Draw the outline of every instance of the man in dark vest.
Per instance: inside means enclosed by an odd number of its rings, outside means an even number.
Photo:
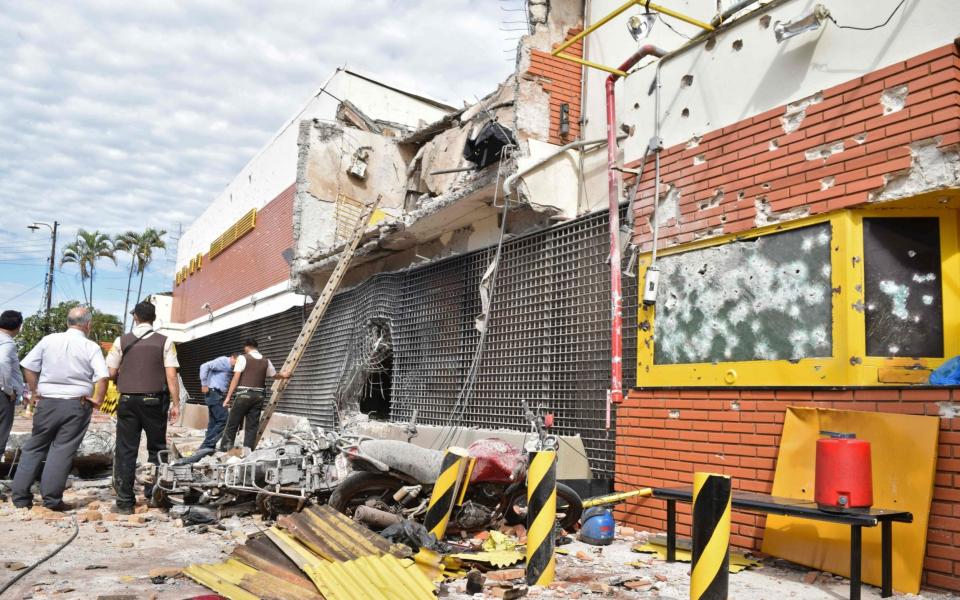
[[[227,424],[220,442],[220,449],[224,451],[232,448],[241,423],[244,425],[244,446],[255,450],[257,433],[266,389],[266,377],[280,379],[289,378],[290,374],[286,372],[277,372],[272,363],[260,354],[256,340],[251,338],[245,341],[243,354],[237,357],[234,367],[234,374],[222,406],[230,409]]]
[[[134,488],[136,466],[141,437],[141,432],[145,433],[149,462],[159,465],[158,454],[166,449],[166,429],[168,417],[172,422],[179,414],[178,402],[171,403],[169,398],[179,398],[177,369],[179,365],[172,341],[152,329],[156,316],[154,305],[148,302],[139,302],[132,311],[134,326],[131,332],[117,338],[106,360],[111,379],[115,379],[120,396],[117,411],[116,443],[114,461],[114,487],[117,495],[116,512],[123,514],[132,514],[136,503]],[[145,498],[151,499],[153,488],[148,485],[144,491]]]

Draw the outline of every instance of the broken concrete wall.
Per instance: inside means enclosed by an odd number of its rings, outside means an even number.
[[[298,272],[314,257],[328,253],[343,241],[343,232],[353,228],[346,216],[356,212],[355,202],[368,203],[381,196],[380,209],[386,214],[399,215],[403,207],[407,165],[404,153],[395,139],[343,125],[314,120],[301,122],[294,219],[294,238],[295,242],[294,273]],[[348,172],[356,160],[365,164],[365,174],[362,178]],[[342,209],[338,220],[338,199],[344,203],[344,197],[354,200],[349,209]],[[338,240],[338,221],[341,234]]]

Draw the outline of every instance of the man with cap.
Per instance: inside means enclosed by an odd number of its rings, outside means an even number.
[[[114,486],[117,497],[115,511],[121,514],[132,514],[136,503],[134,487],[137,458],[142,433],[145,433],[149,462],[159,464],[158,454],[166,449],[166,429],[169,410],[169,421],[175,420],[179,414],[179,404],[169,400],[179,398],[177,369],[179,365],[174,345],[169,338],[153,330],[156,313],[153,303],[144,301],[137,304],[132,311],[134,325],[131,332],[116,339],[106,359],[111,379],[115,380],[119,394],[114,463]],[[152,498],[153,487],[149,485],[143,491],[148,500]]]
[[[201,390],[204,394],[206,404],[208,408],[208,424],[205,438],[195,455],[205,455],[213,453],[222,434],[228,418],[228,410],[223,405],[223,401],[229,386],[237,359],[237,353],[233,353],[228,356],[222,356],[201,364],[200,373]]]
[[[39,475],[43,505],[50,510],[61,511],[72,509],[62,499],[68,475],[72,468],[74,456],[82,441],[92,415],[93,408],[101,404],[105,396],[108,374],[100,346],[89,338],[92,314],[86,307],[74,307],[67,315],[67,331],[44,336],[21,362],[32,402],[36,404],[31,436],[24,444],[12,487],[12,501],[17,508],[30,508],[33,503],[32,485]]]
[[[220,449],[226,451],[232,448],[241,423],[244,423],[244,446],[251,450],[255,449],[257,435],[265,392],[266,378],[287,379],[291,374],[285,371],[277,372],[272,363],[258,351],[258,343],[254,338],[248,338],[244,344],[244,353],[237,357],[234,367],[234,373],[224,401],[223,406],[230,409],[226,427],[220,442]]]
[[[0,312],[0,457],[2,457],[13,424],[15,404],[22,397],[25,387],[18,356],[16,344],[13,338],[19,334],[23,320],[21,312],[12,310]],[[6,500],[5,496],[0,492],[0,501]]]

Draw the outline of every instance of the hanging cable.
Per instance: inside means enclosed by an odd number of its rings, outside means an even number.
[[[503,244],[505,239],[510,200],[505,195],[498,242],[495,250],[493,262],[494,267],[490,276],[489,291],[489,299],[484,323],[464,384],[443,430],[443,435],[438,436],[439,443],[433,447],[443,448],[453,442],[464,418],[485,346],[487,333],[491,325],[497,278],[500,266]],[[501,152],[501,160],[498,166],[497,175],[494,191],[493,205],[496,205],[497,198],[500,187],[500,179],[505,158],[504,154],[514,147],[505,145]]]
[[[869,31],[881,28],[887,25],[898,11],[905,4],[906,0],[901,0],[889,15],[883,23],[873,26],[865,27],[845,25],[841,25],[834,19],[832,15],[828,14],[827,17],[834,25],[841,29],[847,29],[861,31]]]
[[[0,597],[21,579],[41,564],[45,562],[60,552],[78,536],[79,528],[75,515],[72,521],[74,529],[70,537],[63,543],[55,549],[27,568],[19,572],[16,576],[6,583],[0,589]]]

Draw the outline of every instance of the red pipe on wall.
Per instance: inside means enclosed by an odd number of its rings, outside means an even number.
[[[606,80],[606,101],[609,199],[610,260],[611,276],[611,377],[607,408],[607,427],[610,427],[610,404],[620,404],[623,400],[622,359],[622,285],[620,264],[621,260],[619,238],[619,172],[617,168],[617,143],[616,126],[615,83],[621,76],[611,73]],[[619,67],[620,71],[626,72],[646,56],[663,57],[666,51],[649,44],[643,46]]]

